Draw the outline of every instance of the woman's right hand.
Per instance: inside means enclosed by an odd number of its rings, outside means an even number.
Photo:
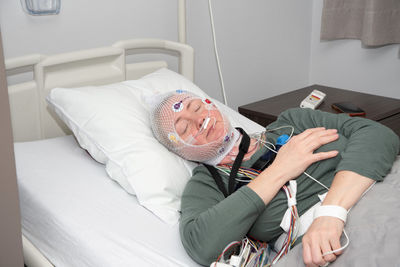
[[[339,153],[336,150],[325,152],[314,153],[314,151],[323,145],[337,140],[339,136],[336,129],[326,129],[321,127],[319,128],[310,128],[299,134],[290,138],[290,140],[283,146],[279,150],[274,161],[269,168],[280,170],[285,180],[288,181],[297,177],[303,173],[310,165],[316,162],[334,157]]]
[[[250,188],[267,204],[277,193],[286,182],[297,177],[301,174],[313,163],[322,160],[334,157],[338,154],[338,151],[321,152],[315,153],[313,152],[323,145],[329,143],[338,139],[337,129],[326,130],[325,128],[311,128],[298,135],[291,138],[285,145],[281,147],[275,159],[271,165],[263,171],[260,175],[247,185]]]

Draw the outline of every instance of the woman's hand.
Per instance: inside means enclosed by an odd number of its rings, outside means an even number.
[[[293,136],[285,145],[281,147],[274,161],[270,167],[281,171],[287,181],[295,178],[302,174],[310,165],[318,161],[319,161],[334,157],[338,154],[338,151],[333,151],[314,153],[315,150],[324,145],[333,141],[337,140],[339,136],[336,129],[326,129],[321,127],[319,128],[314,128],[308,129],[297,136]]]
[[[340,241],[340,237],[343,231],[344,225],[343,221],[339,219],[334,217],[324,216],[315,219],[305,235],[304,235],[302,240],[303,248],[303,260],[307,267],[314,267],[323,266],[329,262],[332,262],[336,260],[336,256],[340,255],[343,251],[340,251],[323,256],[323,254],[340,248],[341,246]]]
[[[321,266],[336,259],[343,251],[336,252],[322,257],[324,253],[335,250],[341,247],[340,242],[340,238],[345,224],[340,219],[328,216],[325,217],[319,217],[315,219],[307,231],[302,240],[303,246],[303,258],[304,262],[308,267],[313,266]],[[351,171],[340,171],[337,172],[326,197],[325,198],[322,205],[335,205],[340,206],[348,210],[355,204],[374,182],[372,179]]]
[[[313,153],[315,150],[325,144],[329,143],[338,139],[337,129],[327,130],[324,128],[313,128],[307,130],[300,134],[291,138],[279,151],[273,163],[261,173],[258,177],[247,185],[256,193],[257,193],[266,205],[272,199],[286,182],[297,177],[304,172],[305,169],[313,163],[322,160],[334,157],[338,154],[338,151],[334,151]]]
[[[315,150],[326,144],[337,140],[339,136],[336,129],[313,128],[307,130],[300,134],[291,138],[279,151],[274,161],[270,167],[274,168],[282,171],[285,179],[290,180],[300,176],[312,163],[334,157],[338,154],[338,151],[331,151],[314,153]],[[342,221],[336,218],[330,217],[320,217],[315,220],[303,238],[303,257],[304,261],[307,266],[321,266],[329,262],[334,261],[339,253],[322,256],[323,253],[339,248],[340,244],[339,240],[344,226]]]

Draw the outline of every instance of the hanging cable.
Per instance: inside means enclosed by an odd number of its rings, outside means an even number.
[[[210,19],[212,31],[213,40],[215,56],[216,58],[218,70],[220,81],[223,99],[225,105],[228,105],[227,98],[226,100],[226,95],[223,78],[218,53],[216,39],[215,29],[214,24],[212,7],[211,0],[208,1]]]

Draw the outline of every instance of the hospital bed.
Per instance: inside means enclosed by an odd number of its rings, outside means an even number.
[[[179,63],[178,78],[189,84],[193,78],[193,49],[185,44],[155,39],[136,39],[119,41],[109,47],[104,47],[55,55],[32,55],[6,60],[7,73],[12,79],[14,75],[33,71],[33,80],[15,83],[9,86],[10,105],[15,144],[15,154],[19,189],[22,223],[24,257],[26,266],[198,266],[185,252],[180,241],[177,223],[166,223],[140,204],[136,196],[128,193],[117,183],[108,176],[103,165],[95,160],[81,147],[69,128],[47,103],[46,98],[54,87],[73,88],[88,86],[119,85],[126,80],[135,80],[150,73],[158,77],[163,73],[172,74],[165,69],[168,65],[166,61],[157,61],[134,63],[129,63],[127,57],[136,53],[166,53],[177,57]],[[223,110],[239,125],[250,131],[259,131],[263,128],[224,105]],[[128,81],[124,86],[133,91],[138,89]],[[151,173],[142,179],[152,178]]]

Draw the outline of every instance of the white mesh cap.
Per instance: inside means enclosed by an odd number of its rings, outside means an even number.
[[[209,99],[200,97],[190,92],[182,90],[178,90],[155,96],[152,102],[153,107],[150,113],[150,119],[153,132],[156,138],[166,147],[183,158],[188,160],[205,163],[211,165],[217,165],[229,152],[233,147],[240,136],[240,133],[232,127],[228,120]]]

